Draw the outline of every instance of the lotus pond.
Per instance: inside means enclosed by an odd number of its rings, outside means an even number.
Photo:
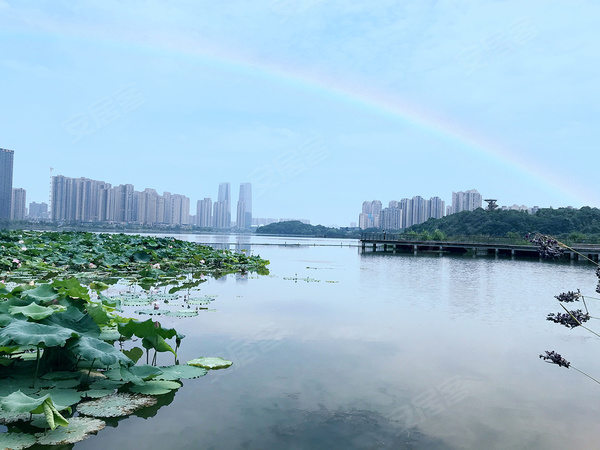
[[[140,358],[134,367],[180,367],[201,356],[218,356],[234,363],[228,369],[212,370],[199,379],[165,379],[180,386],[166,394],[151,395],[157,403],[119,417],[96,417],[79,412],[85,402],[94,407],[92,386],[65,387],[71,380],[55,380],[45,388],[45,374],[38,377],[36,390],[62,388],[91,392],[68,411],[57,409],[70,422],[82,418],[81,430],[92,429],[95,419],[104,422],[105,428],[81,442],[60,447],[90,450],[113,448],[178,449],[280,449],[382,448],[403,449],[507,449],[587,449],[596,447],[600,391],[595,383],[575,371],[542,362],[537,356],[549,348],[558,351],[578,368],[599,377],[598,339],[584,330],[561,327],[545,319],[548,313],[557,311],[556,294],[580,288],[594,317],[599,304],[592,299],[597,281],[590,263],[552,262],[504,258],[361,253],[356,241],[248,236],[179,235],[175,238],[212,246],[218,258],[239,254],[271,260],[268,273],[237,271],[217,276],[188,275],[177,283],[204,282],[170,292],[176,285],[142,288],[124,275],[116,283],[99,280],[109,286],[99,294],[119,304],[118,316],[135,318],[140,324],[150,320],[186,336],[177,349],[176,337],[163,339],[178,353],[162,352],[148,351],[136,335],[122,343],[126,352],[138,346]],[[0,431],[26,431],[30,434],[44,433],[45,416],[33,414],[38,427],[23,421],[0,426]],[[125,404],[137,404],[134,381],[112,390],[118,397],[104,405],[107,412],[125,395]],[[106,367],[80,360],[80,373],[92,379],[97,371],[106,375]],[[112,379],[107,377],[96,391],[107,390]],[[91,301],[100,301],[95,290],[87,288]],[[23,279],[7,286],[11,291],[27,282]],[[194,317],[177,317],[176,311],[191,311]],[[50,448],[44,440],[30,448]],[[30,349],[28,358],[36,359],[36,349]]]
[[[233,362],[214,356],[199,356],[181,364],[177,358],[177,351],[185,336],[173,328],[163,327],[157,318],[137,319],[124,316],[124,308],[135,306],[152,306],[134,311],[135,316],[192,317],[207,309],[214,298],[197,296],[198,287],[209,278],[218,278],[230,273],[268,273],[266,260],[169,238],[83,233],[46,233],[27,231],[11,231],[0,234],[0,266],[2,281],[0,289],[0,420],[7,428],[0,435],[0,448],[28,448],[34,445],[58,445],[73,444],[104,428],[108,418],[126,417],[139,410],[146,415],[182,386],[181,380],[203,377],[210,370],[227,369]],[[170,364],[159,364],[158,354],[169,353],[173,358]]]

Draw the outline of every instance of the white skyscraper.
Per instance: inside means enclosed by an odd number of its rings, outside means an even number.
[[[237,216],[236,227],[239,229],[249,229],[252,224],[252,190],[251,183],[241,183],[240,185],[239,198],[237,206]]]

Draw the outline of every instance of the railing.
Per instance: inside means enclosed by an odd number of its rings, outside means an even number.
[[[533,247],[536,245],[523,238],[500,237],[480,235],[472,236],[454,236],[442,239],[435,239],[430,233],[420,234],[407,234],[378,232],[380,233],[361,233],[361,241],[394,242],[412,242],[449,243],[473,244],[496,245],[512,245],[529,246]],[[566,241],[562,242],[570,247],[600,250],[600,245],[596,244],[577,243]]]

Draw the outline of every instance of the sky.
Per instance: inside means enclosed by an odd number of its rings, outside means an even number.
[[[219,182],[230,182],[234,206],[241,182],[253,183],[253,217],[309,219],[313,224],[345,226],[357,221],[363,201],[377,199],[384,203],[402,198],[439,196],[449,204],[452,192],[476,189],[486,198],[497,198],[500,205],[600,207],[600,193],[592,184],[597,181],[600,156],[596,148],[600,103],[600,27],[600,2],[544,0],[349,0],[183,0],[21,1],[0,0],[0,148],[15,150],[13,187],[26,188],[28,201],[48,201],[51,174],[87,178],[190,196],[193,215],[197,199],[217,197]]]

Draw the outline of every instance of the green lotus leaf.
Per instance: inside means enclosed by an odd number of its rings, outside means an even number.
[[[80,334],[98,338],[100,335],[100,327],[95,322],[90,315],[82,313],[76,306],[69,306],[66,311],[57,313],[44,319],[41,323],[48,325],[53,325],[70,329]]]
[[[0,448],[16,450],[26,449],[32,446],[36,443],[36,439],[34,435],[18,432],[10,432],[6,433],[0,433]]]
[[[81,338],[70,343],[69,347],[74,355],[80,356],[84,359],[90,361],[97,360],[101,365],[108,366],[118,363],[127,366],[133,365],[134,363],[118,349],[111,345],[97,338],[86,336],[82,336]]]
[[[58,380],[62,380],[79,379],[81,374],[77,372],[69,371],[53,371],[55,372],[50,372],[43,375],[40,377],[43,379],[55,381]]]
[[[90,390],[82,391],[82,393],[83,397],[92,399],[96,399],[108,396],[114,394],[114,389],[88,389]]]
[[[188,361],[186,364],[194,366],[202,367],[206,369],[213,370],[224,369],[229,367],[234,363],[219,357],[201,357]]]
[[[116,341],[120,339],[121,335],[119,332],[117,327],[113,327],[100,327],[101,332],[98,338],[105,341]]]
[[[152,302],[148,299],[144,298],[140,298],[136,299],[125,299],[121,302],[123,306],[131,306],[135,307],[142,306],[146,306],[150,304]]]
[[[4,425],[22,421],[23,422],[30,420],[30,413],[12,413],[4,411],[0,409],[0,423],[4,424]],[[2,436],[2,433],[0,433],[0,436]],[[0,437],[0,443],[2,442]],[[2,448],[1,443],[0,448]]]
[[[99,399],[80,403],[77,407],[77,411],[81,414],[89,416],[100,417],[120,417],[129,415],[139,409],[152,406],[157,402],[156,398],[143,395],[138,395],[123,393],[117,393]]]
[[[144,337],[142,340],[142,346],[148,350],[153,349],[159,352],[172,352],[176,357],[176,353],[172,347],[165,341],[163,337],[159,335]]]
[[[164,315],[166,316],[179,318],[192,317],[199,315],[199,311],[197,310],[193,310],[188,310],[166,311]]]
[[[67,445],[76,443],[88,438],[91,433],[95,433],[103,429],[106,425],[104,421],[97,419],[82,417],[75,417],[70,419],[69,424],[65,427],[64,427],[43,433],[38,433],[34,436],[37,438],[37,443],[44,445],[50,445],[54,446],[59,445]]]
[[[43,345],[47,347],[64,346],[70,338],[79,337],[79,334],[70,329],[61,327],[21,321],[15,321],[0,330],[0,346],[5,346],[14,344],[23,345]]]
[[[12,359],[4,356],[0,356],[0,366],[8,366],[16,361],[16,359]]]
[[[71,406],[77,404],[81,399],[82,392],[74,389],[71,389],[55,387],[51,389],[46,389],[42,390],[34,396],[41,396],[50,395],[51,398],[54,404],[59,411],[66,409]]]
[[[130,350],[123,350],[123,353],[128,357],[135,363],[142,357],[144,353],[142,349],[138,347],[135,347]]]
[[[24,394],[19,390],[5,397],[0,397],[0,407],[5,411],[12,413],[44,413],[48,422],[49,426],[53,429],[60,425],[63,426],[68,423],[55,407],[50,395],[48,394],[38,397],[31,397]]]
[[[137,251],[131,255],[134,262],[150,262],[151,260],[151,256],[148,252],[142,251]]]
[[[126,323],[118,324],[119,332],[126,337],[131,337],[134,335],[140,338],[144,338],[150,336],[159,335],[166,339],[172,338],[177,334],[176,330],[163,328],[156,322],[151,319],[141,322],[132,318]]]
[[[75,277],[71,277],[65,280],[57,280],[53,282],[51,286],[57,289],[61,292],[74,299],[89,299],[89,293],[86,287],[81,285],[79,281]]]
[[[89,287],[93,290],[98,292],[103,291],[109,288],[109,285],[99,281],[95,281],[95,282],[90,283]]]
[[[182,365],[160,366],[161,374],[155,376],[154,380],[171,380],[173,381],[181,379],[189,379],[198,378],[207,375],[207,370],[201,367],[184,364]]]
[[[104,325],[108,324],[111,320],[111,318],[101,304],[89,303],[86,308],[87,313],[91,316],[95,323],[99,325]]]
[[[114,390],[119,388],[126,383],[123,381],[117,381],[106,378],[97,380],[90,384],[90,389],[97,390]],[[110,369],[113,370],[118,370],[116,369]],[[122,370],[127,370],[126,368]]]
[[[35,303],[49,303],[58,298],[59,296],[58,292],[49,284],[41,284],[33,289],[27,290],[21,293],[21,299],[37,302]]]
[[[145,382],[142,384],[135,385],[129,388],[131,391],[136,393],[148,395],[159,395],[166,394],[173,390],[178,389],[183,385],[176,381],[170,381],[166,380],[160,381],[156,380],[151,380]]]
[[[67,308],[63,306],[57,305],[53,305],[48,307],[42,306],[32,301],[28,306],[13,306],[9,307],[9,313],[12,315],[21,314],[36,321],[41,320],[57,312],[61,312],[66,310]]]

